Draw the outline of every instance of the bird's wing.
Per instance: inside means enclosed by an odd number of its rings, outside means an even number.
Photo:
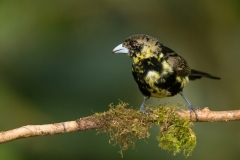
[[[189,76],[191,72],[190,68],[187,63],[185,59],[173,51],[170,53],[166,53],[165,56],[166,54],[165,58],[168,63],[173,69],[174,71],[177,75],[178,76]]]

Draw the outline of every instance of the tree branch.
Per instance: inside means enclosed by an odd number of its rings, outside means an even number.
[[[198,117],[198,121],[196,121],[196,119],[195,114],[192,114],[191,119],[192,122],[220,122],[231,121],[240,120],[240,110],[222,111],[211,111],[207,108],[205,108],[201,110],[197,110]],[[181,111],[176,113],[181,117],[186,117],[190,115],[189,111]]]
[[[37,136],[53,135],[58,134],[73,132],[80,131],[98,129],[102,124],[101,129],[103,129],[104,128],[100,118],[100,117],[95,114],[94,115],[87,117],[81,118],[74,121],[63,122],[59,123],[52,124],[36,125],[29,125],[7,131],[0,132],[0,143],[2,143],[22,138]],[[218,122],[229,121],[240,120],[240,110],[224,111],[211,111],[207,108],[202,109],[204,110],[197,110],[198,117],[198,121],[197,122]],[[110,120],[109,118],[110,123],[119,123],[119,121],[128,121],[125,119],[121,119],[121,117],[115,116],[116,117],[113,116]],[[177,115],[178,115],[183,118],[189,117],[190,114],[189,111],[177,111]],[[149,113],[149,117],[151,117],[151,122],[157,121],[158,116],[153,113]],[[196,120],[195,114],[192,114],[191,121],[196,122]],[[107,113],[108,112],[104,112],[103,115]],[[130,110],[132,109],[128,109],[126,110]]]
[[[63,122],[51,124],[37,125],[29,125],[7,131],[0,132],[0,143],[2,143],[10,141],[17,139],[30,137],[37,136],[53,135],[58,134],[73,132],[80,131],[88,130],[97,129],[97,125],[99,120],[96,117],[92,116],[88,116],[90,117],[86,117],[78,119],[74,121]]]

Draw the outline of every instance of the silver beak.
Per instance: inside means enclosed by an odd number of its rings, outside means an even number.
[[[129,53],[129,50],[126,48],[122,46],[124,45],[121,44],[119,45],[118,46],[114,48],[112,52],[114,53],[127,54]]]

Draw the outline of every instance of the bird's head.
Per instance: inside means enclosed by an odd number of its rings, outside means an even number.
[[[118,53],[125,54],[129,55],[134,61],[138,61],[142,59],[153,57],[159,57],[159,54],[161,54],[161,45],[158,40],[150,36],[142,34],[138,34],[140,35],[134,35],[128,38],[121,44],[114,48],[112,52],[114,53]]]

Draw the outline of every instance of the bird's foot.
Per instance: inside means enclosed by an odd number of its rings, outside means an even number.
[[[192,115],[192,112],[194,112],[196,119],[197,122],[198,120],[198,115],[196,111],[197,110],[201,108],[197,107],[196,108],[192,105],[189,105],[188,108],[190,111],[190,119]]]
[[[140,109],[141,112],[147,116],[148,116],[148,113],[145,111],[149,110],[153,110],[150,108],[146,108],[143,106],[141,106]]]

